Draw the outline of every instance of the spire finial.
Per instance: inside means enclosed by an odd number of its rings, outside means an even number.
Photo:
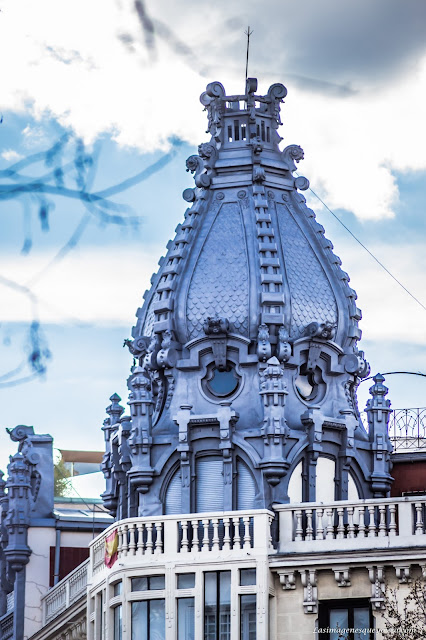
[[[252,35],[253,31],[254,30],[250,30],[250,26],[248,26],[247,30],[244,32],[247,37],[247,43],[246,58],[245,79],[245,86],[246,88],[248,74],[248,70],[249,50],[250,36]]]

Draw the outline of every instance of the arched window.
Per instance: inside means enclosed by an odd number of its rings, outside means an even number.
[[[249,468],[245,462],[238,458],[237,461],[237,485],[236,508],[239,510],[249,510],[254,508],[256,489],[254,478]]]
[[[182,513],[182,484],[181,471],[179,468],[173,475],[168,485],[166,493],[165,502],[165,515],[174,515]]]
[[[219,511],[224,511],[223,473],[223,458],[220,456],[204,456],[196,459],[196,512]]]

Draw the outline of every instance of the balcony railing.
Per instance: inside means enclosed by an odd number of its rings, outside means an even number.
[[[397,409],[391,412],[389,427],[389,435],[395,451],[399,452],[404,451],[409,451],[426,448],[426,408],[409,408],[407,409]]]
[[[356,549],[379,548],[402,546],[425,546],[425,535],[426,495],[421,498],[399,498],[353,501],[337,501],[326,504],[320,503],[297,503],[286,505],[274,505],[274,509],[279,513],[279,549],[280,553],[293,552],[302,552],[307,553],[325,550]]]
[[[421,449],[426,449],[426,408],[408,408],[406,409],[395,409],[390,413],[388,431],[395,452],[414,451]],[[362,423],[368,432],[368,423],[367,414],[364,410],[361,414]]]
[[[43,624],[45,625],[58,616],[71,605],[79,600],[82,596],[86,594],[88,567],[89,560],[86,560],[56,585],[42,598],[43,614]]]
[[[272,549],[271,524],[274,516],[272,512],[266,510],[250,511],[225,512],[194,514],[174,516],[142,517],[123,520],[112,525],[91,543],[91,570],[93,574],[105,568],[105,542],[107,537],[117,535],[117,558],[138,557],[140,562],[147,562],[164,557],[170,558],[182,554],[212,555],[223,552],[230,554],[246,553],[247,549],[264,547],[266,552]]]

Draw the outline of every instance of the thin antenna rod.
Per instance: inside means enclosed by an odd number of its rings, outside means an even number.
[[[253,31],[254,30],[250,30],[250,26],[249,25],[247,31],[244,32],[247,37],[247,44],[246,59],[245,78],[245,85],[247,84],[248,70],[249,51],[250,35],[252,35]]]

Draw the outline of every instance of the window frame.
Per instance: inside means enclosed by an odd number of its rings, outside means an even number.
[[[367,608],[369,612],[369,627],[372,631],[374,628],[374,619],[371,604],[369,598],[352,598],[350,599],[324,600],[319,602],[318,627],[323,629],[330,627],[330,610],[335,609],[348,610],[348,628],[354,628],[354,608]],[[330,633],[318,633],[318,640],[330,640]],[[369,633],[367,640],[374,640],[374,631]],[[354,640],[354,633],[348,633],[348,640]]]

